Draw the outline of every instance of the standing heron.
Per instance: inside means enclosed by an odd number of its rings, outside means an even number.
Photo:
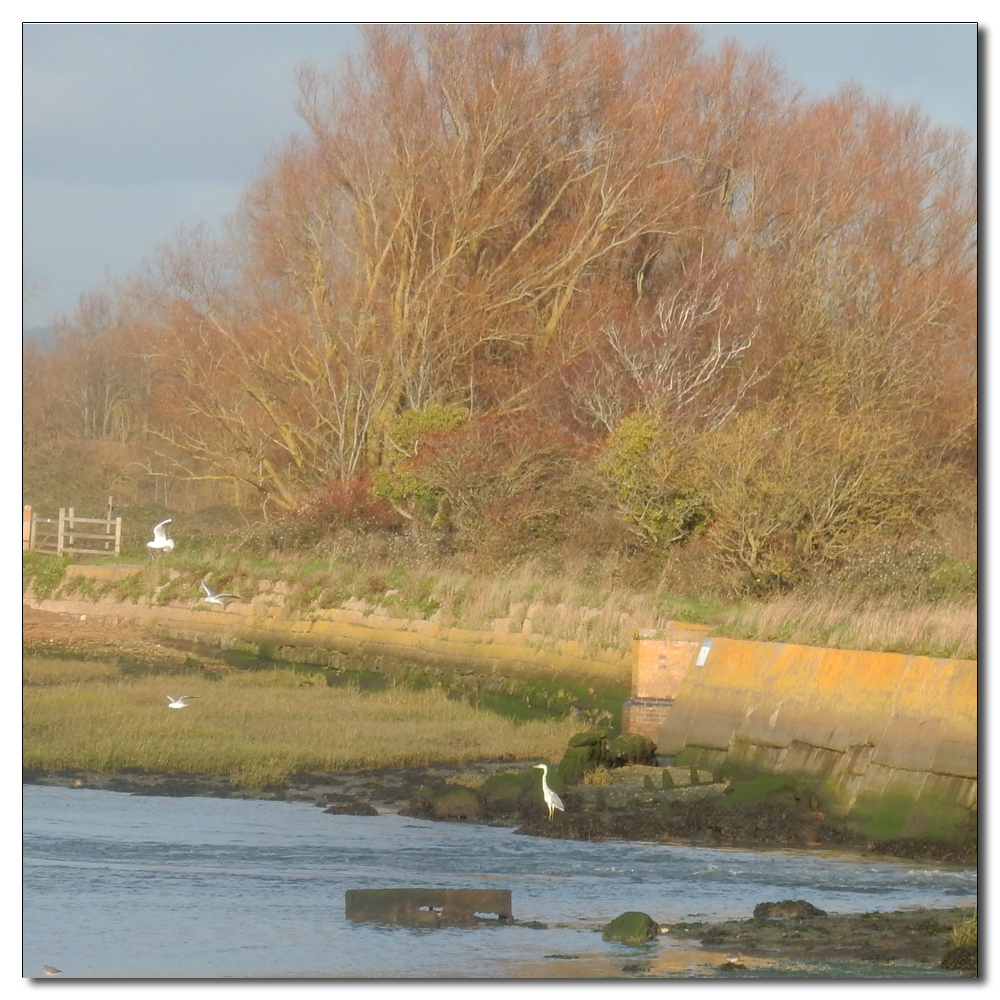
[[[564,805],[558,794],[550,788],[547,782],[547,772],[548,766],[544,763],[533,765],[533,768],[542,770],[542,790],[544,802],[548,809],[548,820],[553,820],[554,810],[565,811]]]
[[[167,554],[174,549],[175,541],[167,537],[165,526],[173,520],[169,518],[156,525],[153,529],[153,533],[154,537],[152,541],[147,542],[147,546],[150,551],[151,559],[155,559],[156,550],[161,550]]]
[[[241,596],[228,593],[215,593],[208,587],[204,579],[201,580],[201,586],[206,595],[203,599],[206,603],[217,604],[221,605],[225,607],[228,600],[243,600]]]

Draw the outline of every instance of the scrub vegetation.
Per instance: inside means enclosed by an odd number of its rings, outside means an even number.
[[[729,634],[968,657],[975,655],[977,472],[977,191],[972,137],[850,87],[811,101],[762,54],[730,45],[711,55],[689,25],[463,25],[367,26],[358,60],[334,74],[309,66],[300,73],[298,107],[306,128],[265,162],[222,237],[184,231],[135,276],[93,292],[57,324],[54,349],[27,348],[24,360],[24,500],[46,515],[65,505],[95,515],[114,497],[128,553],[144,555],[150,526],[169,516],[178,547],[163,563],[190,575],[160,580],[161,567],[115,585],[123,598],[183,599],[200,571],[237,593],[263,579],[286,581],[292,604],[305,611],[355,597],[472,626],[501,618],[542,631],[618,649],[633,626],[653,627],[668,617],[706,622]],[[34,567],[35,593],[56,587],[55,572]]]
[[[978,627],[976,563],[940,560],[942,580],[935,593],[927,593],[934,575],[909,581],[923,593],[863,585],[801,587],[791,592],[736,600],[724,594],[684,596],[662,585],[620,579],[630,567],[616,556],[590,560],[554,553],[497,566],[491,576],[467,557],[429,552],[406,535],[382,535],[341,530],[303,552],[290,549],[268,551],[265,556],[253,556],[252,537],[190,542],[163,561],[135,563],[123,578],[103,582],[76,575],[43,578],[44,596],[97,600],[103,597],[134,601],[143,598],[156,604],[201,602],[200,579],[210,573],[213,586],[251,598],[265,592],[291,610],[307,613],[346,605],[381,608],[394,618],[432,620],[443,625],[478,630],[529,633],[541,647],[549,640],[577,641],[588,656],[604,650],[629,651],[636,630],[664,627],[672,619],[711,625],[720,636],[976,660]],[[24,582],[33,586],[35,568],[57,560],[26,552]]]

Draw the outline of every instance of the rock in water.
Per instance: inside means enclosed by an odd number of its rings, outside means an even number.
[[[826,916],[827,912],[804,900],[784,900],[779,902],[766,902],[758,904],[753,911],[754,918],[777,918]]]
[[[604,941],[617,941],[628,944],[641,944],[656,938],[659,933],[659,923],[653,920],[649,915],[639,911],[628,911],[617,917],[604,927],[602,936]]]

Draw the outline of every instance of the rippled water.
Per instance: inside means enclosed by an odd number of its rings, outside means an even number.
[[[37,977],[46,963],[63,970],[64,978],[365,977],[527,977],[624,976],[639,969],[661,976],[714,976],[721,956],[663,937],[643,950],[602,942],[600,926],[626,910],[644,910],[665,925],[677,920],[747,918],[759,901],[803,898],[828,911],[849,912],[970,904],[976,898],[977,872],[960,868],[822,852],[724,850],[652,844],[547,840],[480,825],[435,823],[391,815],[375,817],[334,816],[308,804],[233,799],[145,797],[97,790],[24,786],[24,976]],[[343,913],[347,888],[410,887],[511,889],[515,920],[544,922],[548,929],[502,926],[467,929],[408,929],[347,922]],[[748,975],[874,975],[874,967],[776,969],[772,963],[750,963]],[[893,969],[894,978],[937,975],[933,968],[912,966]]]

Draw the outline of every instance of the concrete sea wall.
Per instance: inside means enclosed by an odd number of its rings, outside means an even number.
[[[233,603],[223,609],[196,602],[152,604],[142,597],[135,602],[117,600],[36,599],[29,591],[24,602],[42,610],[145,625],[161,637],[199,642],[225,649],[236,649],[278,660],[330,666],[338,666],[346,655],[373,660],[378,658],[513,677],[591,679],[599,683],[627,685],[631,674],[631,654],[610,650],[588,651],[582,643],[503,631],[505,619],[498,620],[492,632],[458,628],[431,621],[392,617],[386,610],[357,601],[346,602],[344,607],[299,613],[284,607],[281,591],[262,593],[247,603]],[[68,573],[99,580],[113,579],[134,567],[76,565],[68,567]]]
[[[874,836],[950,837],[976,818],[978,803],[978,663],[971,661],[716,638],[708,627],[679,622],[664,630],[637,633],[631,653],[588,650],[580,643],[509,631],[508,619],[497,619],[491,631],[454,628],[437,622],[393,617],[387,610],[351,600],[340,608],[300,613],[284,607],[280,585],[245,602],[214,610],[200,602],[156,604],[147,600],[36,600],[29,590],[25,602],[43,610],[143,624],[163,638],[183,639],[287,661],[337,666],[348,656],[397,661],[491,675],[631,685],[631,695],[622,708],[622,731],[645,735],[678,764],[700,765],[725,776],[756,774],[793,776],[817,791],[825,811]],[[134,566],[69,566],[68,574],[107,580],[135,570]]]
[[[686,637],[686,667],[680,680],[662,689],[654,684],[658,649],[662,644],[675,659],[680,655],[677,639],[651,635],[637,644],[647,647],[637,659],[632,700],[641,703],[648,691],[656,699],[671,695],[653,734],[659,753],[726,772],[763,773],[799,776],[818,788],[828,812],[845,817],[872,833],[890,836],[945,836],[968,821],[977,807],[978,731],[978,662],[708,637]],[[676,664],[661,673],[677,678]]]

